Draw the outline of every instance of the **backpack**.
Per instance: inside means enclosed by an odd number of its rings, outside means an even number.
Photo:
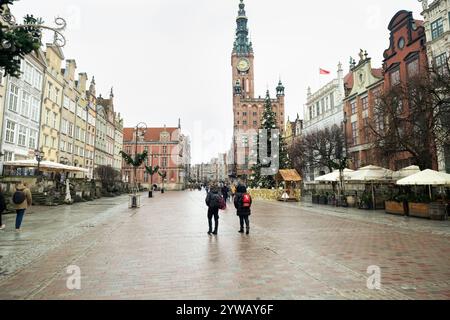
[[[226,210],[227,206],[226,207],[226,203],[223,197],[220,197],[219,200],[219,209],[222,210]]]
[[[251,196],[247,193],[243,195],[242,199],[243,205],[242,203],[243,208],[250,208],[251,206]]]
[[[13,196],[13,200],[12,198],[14,204],[19,205],[23,203],[26,199],[26,196],[24,192],[22,191],[16,191]]]
[[[222,198],[219,194],[215,194],[211,193],[210,199],[210,203],[209,207],[212,208],[220,208],[220,199]]]

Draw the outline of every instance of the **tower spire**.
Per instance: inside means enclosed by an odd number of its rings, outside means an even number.
[[[236,38],[234,43],[233,52],[238,55],[247,55],[253,53],[252,43],[249,40],[249,31],[247,26],[248,20],[245,9],[245,4],[243,0],[240,0],[238,15],[236,20],[237,24],[236,33]]]

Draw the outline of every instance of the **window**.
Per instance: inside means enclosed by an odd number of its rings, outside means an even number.
[[[73,153],[76,155],[78,155],[79,151],[79,147],[76,145],[74,145],[74,149]]]
[[[391,72],[390,76],[391,86],[392,86],[396,85],[400,83],[400,70],[396,70],[392,72]]]
[[[48,147],[49,146],[48,137],[46,134],[44,137],[44,146]]]
[[[247,116],[247,112],[243,112],[243,116]]]
[[[253,116],[257,116],[257,112],[253,112]]]
[[[37,136],[38,132],[35,130],[30,129],[29,132],[29,141],[28,145],[30,149],[34,149],[33,150],[37,148]]]
[[[440,18],[438,19],[432,23],[431,24],[432,40],[433,40],[441,36],[444,32],[443,20],[444,19]]]
[[[367,110],[369,106],[369,101],[367,96],[361,99],[362,107],[363,110]]]
[[[320,114],[320,102],[317,102],[316,105],[316,116],[319,116]]]
[[[13,84],[10,85],[9,100],[8,109],[12,111],[17,112],[18,107],[19,95],[19,87]]]
[[[65,141],[61,140],[60,143],[60,150],[64,152],[65,150],[65,145],[66,145]]]
[[[78,139],[79,141],[80,137],[80,127],[78,126],[76,126],[75,131],[75,139]]]
[[[243,125],[247,125],[247,121],[245,119],[243,122]]]
[[[15,141],[15,132],[16,124],[13,122],[9,120],[7,120],[6,123],[6,134],[5,141],[10,143],[14,143]]]
[[[167,146],[163,146],[162,151],[163,149],[162,153],[164,154],[167,154]]]
[[[351,102],[351,113],[352,115],[357,113],[357,104],[356,100],[355,100]]]
[[[53,84],[49,82],[48,85],[47,98],[51,100],[53,100],[52,97],[53,88]]]
[[[31,119],[36,122],[40,122],[39,121],[40,101],[37,99],[33,97],[31,100]]]
[[[418,75],[419,71],[419,61],[420,60],[416,59],[413,61],[408,63],[407,66],[408,77],[410,77],[410,78],[415,76]]]
[[[353,145],[357,145],[358,143],[358,125],[357,121],[356,121],[352,123],[352,137]]]
[[[256,126],[257,126],[257,121],[253,121],[253,125]]]
[[[49,109],[44,110],[46,111],[46,112],[45,116],[46,114],[45,123],[48,127],[49,126],[50,120],[50,115],[51,113]]]
[[[163,159],[162,157],[162,167],[165,168],[167,167],[167,162],[168,164],[167,159],[165,156]]]
[[[14,157],[14,156],[13,152],[7,151],[5,151],[4,154],[4,161],[13,161]]]
[[[70,100],[69,103],[69,110],[74,113],[75,113],[76,105],[76,103],[74,101]]]
[[[26,146],[26,141],[27,127],[23,126],[24,125],[19,125],[18,140],[18,145],[24,147]]]
[[[43,79],[42,73],[38,70],[33,68],[33,86],[41,91],[42,89],[42,77]]]
[[[435,64],[436,72],[441,75],[445,75],[448,71],[447,66],[447,55],[448,54],[444,53],[435,58]]]
[[[33,84],[33,68],[31,64],[27,62],[25,62],[24,67],[24,73],[23,77],[24,81],[31,85]]]
[[[30,94],[24,91],[22,91],[22,96],[21,107],[20,112],[23,116],[28,117],[29,115],[30,104],[31,98]]]
[[[4,83],[4,71],[1,67],[0,69],[0,85],[3,85]]]
[[[55,113],[53,113],[53,128],[57,128],[57,114]]]
[[[54,102],[58,103],[57,102],[59,101],[60,90],[57,88],[55,88],[55,98]]]
[[[69,109],[70,105],[70,99],[65,95],[64,94],[63,101],[63,107],[67,109]]]
[[[52,140],[52,148],[56,148],[57,147],[56,138],[53,137]]]
[[[69,123],[68,126],[68,135],[71,137],[73,137],[73,131],[74,125],[71,123]]]

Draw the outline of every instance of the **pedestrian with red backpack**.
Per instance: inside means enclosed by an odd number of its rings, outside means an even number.
[[[239,185],[237,188],[235,197],[234,198],[234,205],[237,210],[237,214],[240,219],[240,228],[239,233],[244,233],[244,222],[246,227],[246,234],[248,235],[250,231],[249,217],[251,214],[251,209],[252,201],[251,197],[247,192],[247,188],[243,185]]]

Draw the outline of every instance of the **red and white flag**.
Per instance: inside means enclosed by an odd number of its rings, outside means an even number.
[[[328,75],[332,72],[322,69],[321,67],[320,70],[320,74],[323,75]]]

